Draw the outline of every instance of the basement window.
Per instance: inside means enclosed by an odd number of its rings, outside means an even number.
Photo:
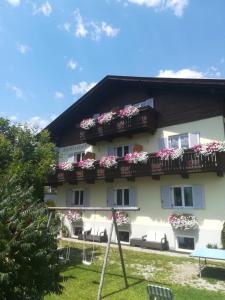
[[[177,246],[178,250],[188,250],[186,251],[194,250],[195,248],[195,241],[194,237],[181,236],[177,236]]]
[[[121,242],[129,243],[129,239],[130,233],[127,231],[119,231],[119,237]]]

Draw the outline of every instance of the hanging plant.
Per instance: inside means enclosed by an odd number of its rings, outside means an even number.
[[[116,167],[118,163],[117,161],[117,157],[115,156],[105,156],[101,158],[99,164],[100,162],[100,166],[105,168],[109,168]]]
[[[170,216],[169,215],[168,221],[174,229],[186,230],[195,229],[197,228],[199,224],[198,223],[198,219],[194,216],[190,214],[174,214]]]
[[[135,116],[139,113],[139,109],[137,107],[130,105],[126,107],[125,108],[120,110],[119,112],[119,116],[122,118],[131,118]]]
[[[82,212],[78,210],[74,210],[76,211],[67,211],[69,212],[65,213],[65,217],[69,222],[72,226],[73,225],[77,223],[82,221]]]
[[[134,153],[129,153],[125,155],[124,160],[128,162],[129,163],[133,164],[142,163],[146,163],[148,158],[148,153],[146,152],[132,152]]]
[[[80,124],[80,128],[85,129],[83,130],[88,130],[92,128],[96,125],[96,120],[93,118],[90,118],[82,120],[82,122]]]
[[[214,141],[209,143],[203,144],[195,145],[192,149],[195,153],[207,156],[213,153],[220,152],[225,152],[225,142],[223,141]]]
[[[96,160],[94,159],[85,159],[87,160],[83,160],[78,163],[78,165],[81,169],[85,169],[90,170],[95,169],[95,164]]]
[[[115,117],[116,116],[116,112],[111,112],[113,111],[105,113],[104,113],[100,115],[97,119],[97,122],[102,125],[103,124],[107,124],[111,122]]]
[[[160,157],[162,159],[167,160],[172,159],[172,160],[183,157],[184,151],[183,149],[166,148],[163,149],[162,149],[156,152],[155,155],[156,157]]]
[[[70,161],[68,161],[57,165],[57,168],[61,170],[68,171],[72,171],[74,168],[74,163]]]

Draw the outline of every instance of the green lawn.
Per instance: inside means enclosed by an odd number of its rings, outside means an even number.
[[[205,271],[203,279],[196,277],[197,265],[197,260],[181,257],[173,257],[157,254],[151,254],[124,250],[124,255],[128,277],[129,285],[129,289],[124,289],[124,283],[117,249],[111,249],[103,290],[103,299],[110,300],[118,300],[147,299],[146,288],[148,283],[163,285],[172,288],[176,300],[204,300],[208,299],[213,300],[225,300],[225,265],[217,264],[210,265]],[[84,266],[81,261],[82,246],[77,243],[71,243],[72,250],[71,261],[67,264],[62,266],[63,285],[64,289],[61,295],[47,295],[44,300],[92,300],[97,298],[98,286],[105,248],[99,246],[96,250],[96,261],[90,266]],[[218,291],[223,289],[224,291]]]

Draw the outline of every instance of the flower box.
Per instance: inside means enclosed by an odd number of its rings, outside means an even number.
[[[168,220],[171,225],[173,229],[184,230],[193,230],[197,228],[198,228],[198,221],[196,217],[191,214],[174,214],[170,216]]]
[[[85,119],[80,123],[80,127],[85,130],[88,130],[92,128],[96,125],[96,120],[93,118],[87,118],[89,119]]]

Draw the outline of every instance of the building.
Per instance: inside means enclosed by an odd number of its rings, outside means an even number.
[[[96,162],[93,170],[85,170],[75,166],[73,171],[57,169],[55,174],[49,177],[49,185],[56,187],[57,192],[54,198],[57,206],[78,206],[140,206],[140,212],[129,212],[129,225],[120,226],[120,235],[122,240],[129,243],[130,236],[140,237],[149,231],[166,233],[170,249],[177,250],[189,251],[199,246],[205,246],[210,243],[220,245],[221,230],[225,219],[225,180],[224,176],[225,164],[223,148],[213,150],[211,154],[199,154],[191,148],[195,145],[209,143],[216,140],[224,141],[225,87],[225,80],[203,79],[178,79],[117,76],[107,76],[64,112],[47,127],[57,147],[59,164],[69,161],[78,162],[83,159],[93,159],[98,160],[107,155],[114,155],[119,157],[117,168],[106,169]],[[107,124],[96,124],[93,128],[86,130],[80,128],[80,124],[83,119],[96,117],[107,112],[116,112],[131,105],[139,109],[138,113],[132,117],[116,117]],[[199,225],[188,230],[176,229],[167,221],[172,214],[196,216]],[[93,226],[94,222],[108,230],[109,226],[109,217],[107,213],[98,212],[95,214],[90,212],[83,215],[84,226],[88,225]],[[129,163],[122,158],[125,154],[143,151],[149,153],[147,162],[135,164]],[[163,148],[178,148],[184,150],[175,150],[178,156],[166,160],[153,154]],[[78,228],[72,234],[77,234]]]

